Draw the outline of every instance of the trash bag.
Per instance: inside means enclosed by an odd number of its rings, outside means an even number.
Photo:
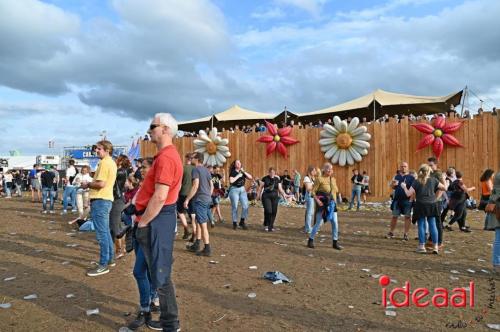
[[[282,273],[278,271],[275,271],[271,272],[266,272],[263,277],[266,279],[274,282],[275,281],[281,280],[282,282],[286,282],[288,283],[293,282],[287,276]]]
[[[90,219],[85,222],[85,223],[80,226],[79,230],[82,231],[90,232],[95,231],[95,227],[93,221]]]

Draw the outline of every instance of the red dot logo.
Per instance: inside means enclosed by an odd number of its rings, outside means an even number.
[[[379,284],[383,287],[384,287],[390,284],[390,278],[388,276],[384,275],[382,275],[379,279]]]

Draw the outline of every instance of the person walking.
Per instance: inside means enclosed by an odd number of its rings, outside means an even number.
[[[426,239],[426,222],[428,223],[433,245],[433,253],[438,254],[439,250],[438,237],[438,233],[436,225],[436,218],[440,218],[440,210],[439,203],[436,199],[436,193],[440,190],[444,191],[447,189],[445,185],[445,175],[441,173],[442,177],[439,182],[434,176],[431,176],[432,170],[430,166],[426,164],[422,164],[418,171],[417,179],[413,181],[409,190],[404,182],[400,184],[405,193],[409,197],[415,197],[415,206],[413,210],[414,217],[417,221],[418,225],[418,231],[419,245],[417,249],[417,253],[426,253],[427,251],[425,247]]]
[[[136,215],[141,215],[136,232],[136,238],[143,251],[151,276],[151,280],[159,295],[160,307],[160,320],[163,331],[177,331],[180,326],[174,285],[171,277],[173,258],[173,250],[176,227],[176,204],[181,186],[183,167],[178,151],[172,141],[177,133],[177,121],[168,113],[157,113],[152,120],[148,132],[152,143],[156,144],[157,152],[151,168],[147,173],[141,188],[137,194],[136,201]]]
[[[11,191],[13,187],[13,175],[11,170],[8,170],[4,175],[4,183],[5,183],[4,187],[6,195],[6,198],[10,199],[12,196]]]
[[[353,172],[353,176],[351,177],[352,189],[351,199],[349,204],[349,208],[347,209],[351,210],[354,204],[354,200],[356,197],[357,201],[357,211],[359,211],[360,207],[361,197],[361,193],[363,186],[363,177],[360,173],[359,175],[359,170],[355,169],[351,172]]]
[[[41,202],[41,185],[39,179],[38,181],[37,173],[39,172],[37,164],[33,164],[33,169],[30,170],[29,174],[29,178],[31,190],[32,202],[37,202]],[[35,193],[36,191],[37,200],[35,201]]]
[[[178,198],[177,205],[177,211],[179,219],[181,222],[184,229],[184,234],[182,238],[185,240],[189,238],[190,234],[186,214],[190,217],[192,226],[192,236],[189,242],[194,242],[196,238],[196,225],[195,216],[193,210],[191,202],[186,209],[184,206],[184,202],[192,187],[192,171],[194,167],[191,162],[192,158],[192,153],[187,153],[185,156],[185,163],[183,166],[183,170],[182,183]]]
[[[113,189],[116,178],[117,171],[117,167],[111,156],[113,151],[113,147],[112,143],[106,140],[102,140],[96,143],[96,154],[100,160],[92,182],[82,183],[81,188],[84,189],[90,188],[89,194],[91,207],[91,218],[94,224],[96,232],[96,238],[99,244],[100,249],[99,254],[99,263],[97,267],[88,271],[86,276],[93,277],[109,273],[109,266],[115,266],[113,242],[110,232],[110,213],[114,199],[113,194]]]
[[[401,185],[403,182],[408,190],[415,179],[413,176],[408,173],[408,162],[401,162],[399,171],[398,172],[391,182],[391,188],[394,190],[393,195],[393,200],[391,204],[392,216],[390,226],[390,230],[386,236],[386,238],[390,239],[394,238],[394,233],[399,215],[404,215],[404,231],[403,240],[408,242],[409,238],[408,235],[411,224],[411,216],[412,204]]]
[[[77,212],[76,199],[76,188],[73,183],[76,176],[78,172],[75,166],[75,160],[69,160],[69,166],[66,170],[65,178],[62,179],[65,185],[63,193],[63,210],[61,214],[67,214],[68,200],[71,200],[70,203],[72,207],[72,213]]]
[[[317,207],[316,218],[316,222],[309,236],[307,247],[314,248],[314,238],[321,226],[322,222],[331,222],[332,228],[333,249],[342,250],[343,248],[338,242],[339,237],[338,234],[338,226],[337,205],[336,205],[338,189],[335,178],[333,176],[333,167],[331,163],[325,163],[323,167],[321,176],[317,177],[311,192],[315,200]]]
[[[87,165],[83,165],[81,169],[80,173],[78,173],[73,181],[73,183],[77,191],[76,196],[76,204],[78,212],[78,217],[71,221],[67,224],[73,224],[79,220],[81,221],[85,221],[90,212],[90,208],[89,189],[83,189],[81,185],[92,182],[93,178],[90,175],[90,167]]]
[[[214,166],[212,176],[212,181],[214,186],[214,190],[212,194],[212,215],[214,219],[217,216],[219,223],[225,223],[221,213],[220,206],[220,199],[224,196],[224,192],[225,174],[223,168],[221,173],[221,168],[217,166]]]
[[[210,206],[212,202],[212,194],[214,187],[212,180],[212,176],[207,168],[203,164],[203,154],[199,152],[195,152],[192,156],[192,162],[194,167],[192,171],[192,187],[184,203],[184,207],[187,208],[190,201],[193,200],[193,207],[196,217],[196,239],[193,245],[189,246],[187,250],[194,252],[199,256],[211,256],[211,249],[209,241],[209,235],[207,223],[210,222]],[[200,243],[202,240],[204,244],[204,248],[200,252]]]
[[[468,193],[473,191],[477,188],[473,187],[467,187],[463,182],[463,177],[462,172],[458,171],[456,173],[456,180],[452,183],[448,189],[451,193],[449,205],[454,212],[453,216],[449,222],[445,227],[448,231],[453,231],[452,225],[456,222],[458,222],[460,231],[469,233],[471,230],[466,224],[467,211],[466,204]]]
[[[276,173],[276,171],[272,166],[269,170],[268,175],[261,179],[261,183],[257,192],[258,198],[256,199],[260,200],[261,198],[264,209],[264,223],[265,231],[274,232],[274,225],[278,209],[279,195],[280,194],[284,196],[285,194],[284,190],[283,190],[280,177]]]
[[[362,176],[363,176],[362,185],[362,199],[364,204],[366,204],[367,195],[371,194],[370,193],[369,183],[370,179],[370,178],[366,171],[363,171]]]
[[[485,208],[489,201],[490,196],[493,189],[493,181],[495,174],[493,170],[491,169],[486,169],[483,173],[480,178],[481,188],[481,194],[480,201],[478,209],[484,211]]]
[[[318,173],[315,166],[310,165],[307,170],[307,174],[304,178],[303,184],[304,188],[305,196],[304,194],[306,207],[305,214],[305,226],[304,231],[308,234],[310,234],[312,227],[312,221],[314,216],[315,204],[314,198],[311,192],[313,188],[315,179]]]
[[[42,203],[43,209],[42,213],[47,214],[45,213],[49,212],[54,215],[54,197],[55,199],[54,182],[56,181],[55,177],[55,173],[50,170],[54,166],[50,166],[41,173],[42,195]],[[47,200],[50,200],[50,205],[49,210],[47,210]]]
[[[247,179],[252,180],[252,175],[245,171],[243,168],[240,160],[234,160],[230,166],[229,183],[230,181],[229,196],[231,203],[232,215],[233,229],[236,230],[238,226],[238,205],[240,201],[242,208],[239,224],[240,227],[245,230],[247,229],[246,221],[248,217],[248,210],[249,206],[248,197],[245,188],[245,180]]]
[[[495,176],[492,190],[489,199],[487,206],[485,208],[485,212],[487,212],[487,215],[485,223],[485,229],[495,231],[495,238],[493,246],[492,255],[492,261],[494,272],[498,275],[500,275],[500,170]]]

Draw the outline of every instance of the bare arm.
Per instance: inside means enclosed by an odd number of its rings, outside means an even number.
[[[187,207],[189,201],[193,198],[197,191],[199,186],[199,180],[198,178],[194,178],[192,181],[192,186],[191,190],[186,198],[185,202],[184,203],[185,207]]]
[[[149,201],[145,211],[137,227],[146,227],[151,221],[153,219],[157,216],[164,205],[169,191],[169,186],[162,184],[157,183],[155,186],[155,190],[152,197]]]

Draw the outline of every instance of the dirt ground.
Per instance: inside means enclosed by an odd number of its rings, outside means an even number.
[[[412,230],[410,242],[401,241],[401,224],[397,230],[398,239],[383,239],[389,224],[389,210],[383,206],[370,206],[359,212],[339,211],[342,251],[331,249],[329,224],[324,226],[316,241],[316,249],[306,249],[306,237],[299,231],[303,223],[304,209],[280,207],[277,223],[280,230],[274,233],[262,232],[263,209],[256,207],[250,209],[250,229],[233,231],[229,222],[211,229],[212,258],[198,257],[186,251],[185,241],[178,239],[175,244],[174,282],[176,286],[182,331],[436,331],[455,330],[446,324],[468,323],[464,330],[487,331],[486,323],[500,323],[499,289],[494,293],[495,280],[492,276],[490,260],[494,233],[482,231],[482,212],[471,212],[468,221],[472,228],[471,234],[454,231],[445,233],[445,249],[438,255],[416,255],[416,229]],[[138,304],[138,291],[131,271],[134,261],[133,253],[120,260],[109,274],[94,278],[85,277],[85,272],[99,256],[94,233],[69,234],[75,229],[66,223],[72,216],[59,216],[60,204],[56,215],[41,215],[39,203],[15,199],[0,199],[0,303],[11,303],[10,309],[0,309],[0,331],[116,331],[133,318]],[[466,287],[473,279],[476,293],[474,308],[418,308],[414,306],[395,309],[396,317],[387,316],[381,304],[382,292],[377,277],[382,273],[396,280],[387,288],[400,287],[408,280],[412,287],[443,287],[451,291],[454,287]],[[294,281],[290,284],[274,285],[261,277],[267,271],[281,271]],[[86,310],[99,308],[99,315],[87,316]],[[228,206],[222,207],[225,220],[230,220]],[[37,294],[38,298],[33,300],[22,299],[29,294]],[[487,307],[495,299],[494,310]],[[256,293],[256,298],[249,298],[248,293]],[[211,265],[210,259],[219,263]],[[65,298],[70,293],[76,297]],[[248,269],[255,264],[256,270]]]

